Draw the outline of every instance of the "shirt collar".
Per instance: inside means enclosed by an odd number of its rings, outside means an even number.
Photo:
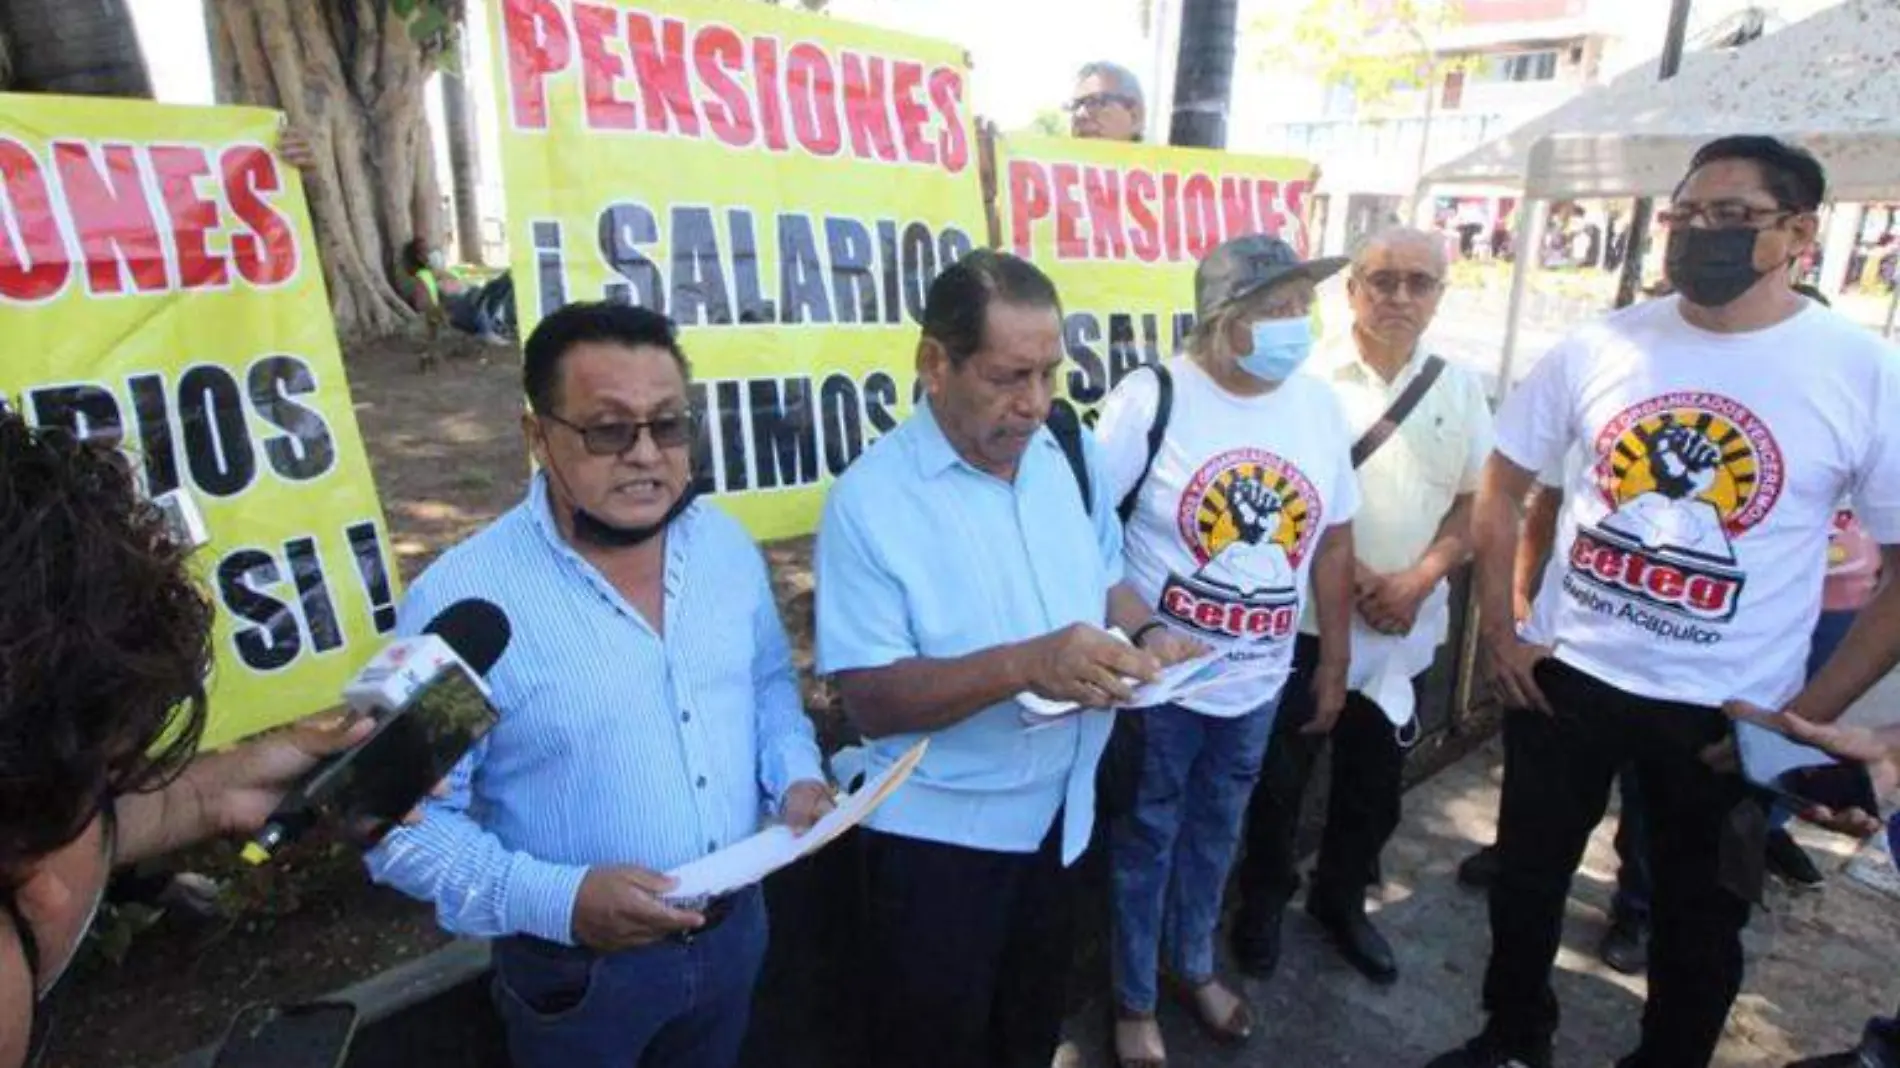
[[[1323,354],[1324,365],[1330,377],[1392,388],[1400,388],[1416,373],[1422,362],[1422,348],[1416,346],[1405,365],[1390,383],[1365,360],[1354,337],[1349,334],[1327,346]]]
[[[973,470],[978,470],[960,456],[945,434],[926,400],[919,400],[910,419],[915,428],[913,455],[920,479],[930,479],[958,466]],[[1039,429],[1030,442],[1029,450],[1060,447],[1045,429]]]
[[[544,468],[535,472],[530,484],[525,505],[534,528],[544,542],[559,556],[581,566],[584,574],[593,582],[599,573],[575,548],[563,534],[552,512],[548,476]],[[693,502],[675,519],[666,532],[666,572],[669,588],[673,584],[690,536],[690,530],[704,503],[701,499]]]

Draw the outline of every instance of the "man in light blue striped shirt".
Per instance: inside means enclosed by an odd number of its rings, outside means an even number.
[[[1064,875],[1091,839],[1095,770],[1109,736],[1111,713],[1090,710],[1028,729],[1017,696],[1025,692],[1107,709],[1130,697],[1126,679],[1150,679],[1162,666],[1199,650],[1154,624],[1146,604],[1121,584],[1121,527],[1112,501],[1086,502],[1061,447],[1044,427],[1062,354],[1062,318],[1054,285],[1037,268],[1013,256],[980,250],[945,270],[928,292],[918,362],[930,397],[908,421],[866,453],[834,486],[820,524],[816,574],[819,671],[836,677],[848,716],[869,739],[870,770],[879,772],[922,736],[931,744],[910,780],[870,817],[865,837],[869,907],[865,980],[874,1064],[891,1068],[1046,1068],[1056,1050],[1070,960],[1070,901]],[[1090,441],[1079,442],[1093,489],[1106,487]],[[1131,646],[1102,629],[1111,621],[1136,640]]]
[[[768,814],[803,830],[830,808],[830,796],[761,553],[734,519],[692,498],[690,459],[695,427],[688,403],[686,359],[665,316],[633,307],[578,303],[543,319],[525,346],[526,433],[540,468],[523,503],[431,566],[404,603],[398,630],[414,634],[446,604],[476,596],[500,605],[512,624],[513,640],[488,677],[501,718],[451,774],[448,797],[427,804],[420,824],[396,831],[368,858],[373,877],[434,904],[443,927],[457,934],[495,938],[497,993],[517,1068],[727,1068],[736,1062],[767,937],[763,903],[756,887],[693,912],[661,903],[670,882],[660,873],[753,834]]]

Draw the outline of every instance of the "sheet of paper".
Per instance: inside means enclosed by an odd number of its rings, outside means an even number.
[[[1229,660],[1225,652],[1214,652],[1167,668],[1155,682],[1137,689],[1132,700],[1121,707],[1132,708],[1150,708],[1191,699],[1197,694],[1216,687],[1229,685],[1279,671],[1279,665],[1265,659]],[[1050,701],[1025,693],[1016,698],[1023,709],[1022,718],[1025,724],[1033,728],[1047,725],[1083,709],[1075,703]]]
[[[802,836],[795,836],[783,825],[775,825],[719,851],[685,864],[667,873],[678,881],[675,889],[666,896],[669,902],[689,903],[724,894],[760,882],[770,874],[819,850],[865,819],[909,777],[926,750],[929,740],[922,740],[905,752],[892,766],[857,791],[839,799],[836,808]]]

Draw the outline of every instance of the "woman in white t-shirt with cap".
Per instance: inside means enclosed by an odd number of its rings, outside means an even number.
[[[1322,647],[1314,730],[1328,730],[1344,704],[1351,605],[1351,518],[1358,505],[1347,424],[1331,389],[1315,378],[1294,373],[1311,351],[1314,286],[1346,265],[1344,258],[1304,262],[1285,241],[1258,235],[1227,241],[1203,259],[1196,276],[1197,319],[1187,358],[1131,374],[1107,400],[1098,428],[1111,500],[1122,500],[1127,579],[1157,613],[1149,628],[1170,628],[1219,650],[1221,679],[1179,703],[1138,711],[1145,743],[1135,807],[1111,826],[1117,1059],[1123,1066],[1161,1066],[1167,1056],[1154,1015],[1162,953],[1193,1014],[1220,1039],[1243,1041],[1253,1028],[1247,1003],[1214,974],[1214,935],[1248,797],[1259,774],[1305,601],[1316,602]]]

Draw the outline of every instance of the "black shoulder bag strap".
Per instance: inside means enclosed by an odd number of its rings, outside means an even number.
[[[1143,487],[1164,440],[1171,417],[1173,394],[1173,385],[1171,373],[1165,364],[1157,362],[1148,366],[1156,377],[1158,389],[1155,416],[1147,434],[1146,455],[1140,475],[1118,505],[1118,515],[1124,526],[1133,515],[1139,493]]]
[[[1357,470],[1392,437],[1439,378],[1445,367],[1445,361],[1441,357],[1434,355],[1428,357],[1414,378],[1381,416],[1353,445],[1351,451],[1352,466]]]

